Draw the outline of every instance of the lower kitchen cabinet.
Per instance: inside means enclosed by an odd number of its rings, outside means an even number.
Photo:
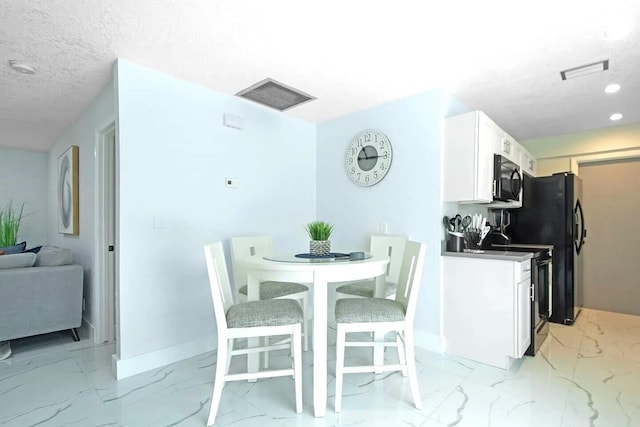
[[[508,370],[515,360],[522,357],[530,343],[531,301],[531,260],[519,261],[467,257],[447,256],[443,254],[442,261],[442,329],[444,352]]]

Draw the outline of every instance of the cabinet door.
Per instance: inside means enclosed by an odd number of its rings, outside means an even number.
[[[521,147],[520,164],[522,171],[530,176],[535,177],[536,175],[536,162],[532,155],[523,147]]]
[[[487,134],[487,119],[479,110],[459,115],[450,117],[445,120],[445,137],[443,159],[443,201],[449,201],[479,203],[487,203],[492,201],[492,190],[493,162],[491,136]]]
[[[476,193],[479,199],[489,201],[493,200],[494,159],[493,152],[493,148],[500,138],[502,133],[499,127],[485,115],[479,111],[478,120],[478,127],[479,131],[478,136],[477,153],[477,166]]]
[[[531,334],[531,306],[532,302],[531,285],[531,278],[527,277],[526,279],[517,284],[517,288],[515,306],[515,319],[516,325],[515,329],[516,333],[515,342],[515,353],[514,357],[518,358],[522,357],[530,344]]]

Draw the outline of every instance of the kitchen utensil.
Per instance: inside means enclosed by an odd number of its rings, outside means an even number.
[[[452,228],[451,220],[448,216],[444,216],[443,220],[443,224],[445,228],[445,231],[454,231]]]
[[[461,222],[462,222],[462,218],[460,214],[456,214],[455,216],[451,218],[450,222],[453,227],[453,231],[459,232],[462,231]]]
[[[461,223],[463,231],[467,229],[471,224],[472,220],[471,216],[467,215],[462,219]]]
[[[482,219],[482,216],[479,214],[474,214],[472,220],[472,228],[476,229],[480,228],[480,224]]]

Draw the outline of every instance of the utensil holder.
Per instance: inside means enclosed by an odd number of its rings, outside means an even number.
[[[481,245],[482,241],[481,235],[479,232],[471,231],[465,231],[464,234],[465,248],[471,250],[476,251],[481,249]]]
[[[446,250],[449,252],[463,252],[465,248],[465,240],[463,236],[448,234],[448,238],[446,242]]]

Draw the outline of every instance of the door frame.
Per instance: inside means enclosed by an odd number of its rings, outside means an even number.
[[[119,324],[118,315],[115,311],[118,305],[117,299],[118,277],[118,261],[116,256],[114,268],[114,282],[108,282],[108,227],[106,226],[110,213],[107,201],[107,194],[106,190],[108,183],[108,168],[113,168],[115,181],[117,182],[117,157],[118,149],[116,123],[112,118],[98,133],[95,150],[95,251],[95,269],[93,290],[94,294],[94,343],[99,344],[116,341],[119,334],[117,324]],[[111,135],[113,135],[115,146],[115,155],[113,159],[114,164],[110,166],[107,154],[107,149]],[[117,214],[115,220],[117,236]],[[117,196],[115,201],[117,213]]]

